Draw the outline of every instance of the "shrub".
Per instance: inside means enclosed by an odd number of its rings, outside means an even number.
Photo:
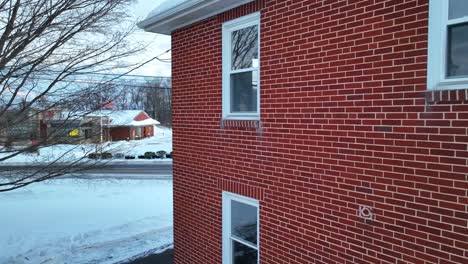
[[[114,158],[121,159],[125,158],[125,155],[122,153],[116,153],[114,156]]]
[[[8,139],[8,137],[4,143],[4,148],[7,150],[12,150],[13,148],[13,141]]]
[[[152,159],[157,158],[156,153],[154,152],[145,152],[144,156],[145,156],[146,159]]]
[[[100,159],[100,154],[96,153],[90,153],[88,156],[89,159]]]
[[[158,151],[157,152],[157,156],[162,159],[164,159],[166,156],[167,152],[162,150]]]
[[[24,151],[25,154],[34,154],[39,155],[39,149],[37,148],[25,148]]]
[[[166,158],[168,158],[172,159],[173,155],[173,154],[172,150],[169,154],[166,154]]]
[[[104,159],[112,159],[113,155],[112,157],[112,153],[106,152],[104,153],[102,153],[101,158]]]
[[[128,159],[135,159],[135,156],[131,155],[127,155],[123,158]]]
[[[145,159],[145,156],[143,155],[138,155],[138,159]]]

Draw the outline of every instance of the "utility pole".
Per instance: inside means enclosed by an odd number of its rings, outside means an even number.
[[[100,112],[100,116],[99,114],[100,120],[100,151],[100,155],[102,158],[102,151],[103,135],[103,125],[102,118],[103,110],[102,112],[103,101],[102,94],[100,94],[100,107],[99,105]]]
[[[103,130],[102,115],[102,111],[101,109],[100,120],[100,154],[102,158],[102,151],[103,135]]]

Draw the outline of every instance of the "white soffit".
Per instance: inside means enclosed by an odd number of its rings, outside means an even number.
[[[170,35],[172,31],[194,23],[236,7],[255,0],[166,0],[149,14],[146,19],[138,23],[138,26],[146,31],[156,33]]]

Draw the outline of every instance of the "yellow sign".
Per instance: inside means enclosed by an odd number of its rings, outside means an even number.
[[[78,137],[79,135],[80,134],[78,129],[73,129],[75,130],[72,130],[67,134],[71,137]]]

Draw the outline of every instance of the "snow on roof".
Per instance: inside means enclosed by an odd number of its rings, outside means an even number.
[[[172,31],[197,22],[236,7],[254,1],[252,0],[163,0],[154,8],[144,20],[138,23],[138,26],[146,31],[157,33],[170,35]]]
[[[134,120],[138,115],[145,111],[139,110],[101,110],[99,111],[93,112],[86,115],[86,116],[91,117],[106,117],[110,119],[108,126],[113,127],[124,126],[128,127],[129,126],[142,126],[157,125],[161,123],[151,118],[139,121]]]

